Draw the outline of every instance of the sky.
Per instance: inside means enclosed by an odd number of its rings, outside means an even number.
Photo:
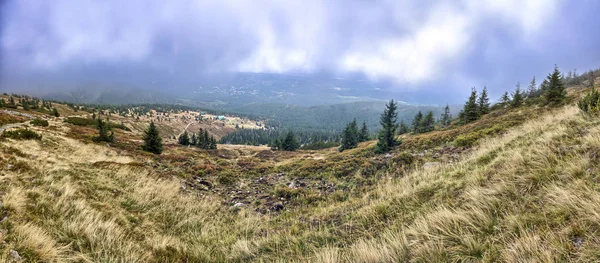
[[[293,74],[322,74],[330,76],[365,79],[389,89],[416,93],[423,102],[461,101],[468,95],[470,88],[487,86],[493,98],[513,88],[517,82],[528,83],[534,75],[540,80],[557,64],[563,72],[576,69],[580,72],[600,67],[600,15],[600,0],[439,0],[322,0],[212,0],[194,1],[130,0],[126,1],[68,0],[41,1],[37,0],[0,0],[0,90],[23,89],[30,83],[49,90],[60,85],[59,80],[84,81],[89,78],[121,78],[123,74],[145,76],[149,73],[181,77],[228,72],[247,72]]]

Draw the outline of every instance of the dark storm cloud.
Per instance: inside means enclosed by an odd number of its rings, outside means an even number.
[[[488,85],[494,95],[513,86],[516,81],[527,82],[532,75],[540,76],[557,62],[567,68],[580,67],[585,68],[596,67],[599,52],[593,50],[600,42],[595,30],[599,24],[597,17],[591,13],[600,6],[598,1],[564,2],[557,0],[498,1],[492,0],[430,1],[387,0],[377,1],[282,1],[268,0],[246,1],[189,0],[175,1],[100,1],[80,0],[24,1],[3,1],[0,30],[0,68],[3,78],[26,78],[30,75],[77,74],[76,78],[99,76],[118,78],[143,79],[156,74],[183,76],[187,75],[239,71],[293,73],[328,73],[338,75],[364,76],[394,89],[408,91],[418,97],[434,92],[439,99],[433,97],[432,102],[452,97],[461,100],[470,86]]]

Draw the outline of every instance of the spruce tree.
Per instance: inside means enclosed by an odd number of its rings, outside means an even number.
[[[511,106],[514,107],[518,107],[522,105],[523,101],[523,94],[520,87],[520,83],[518,82],[517,82],[515,91],[513,92],[512,97],[512,101]]]
[[[211,135],[209,144],[208,149],[217,149],[217,141],[213,135],[212,137]]]
[[[147,130],[146,129],[144,135],[143,139],[144,141],[143,150],[156,154],[161,154],[162,152],[162,139],[159,134],[159,132],[155,125],[153,121],[151,121],[149,126]]]
[[[178,137],[178,143],[181,145],[188,145],[190,144],[190,140],[189,136],[187,132],[187,130],[183,130],[185,131]]]
[[[299,144],[296,140],[295,136],[294,135],[292,131],[288,132],[286,136],[282,142],[281,149],[285,151],[294,151],[298,149],[299,148]]]
[[[595,80],[594,71],[590,71],[589,73],[589,77],[588,86],[590,87],[594,87],[595,85]]]
[[[487,88],[485,85],[478,100],[478,106],[479,116],[485,115],[485,114],[489,113],[490,109],[490,105],[488,95]]]
[[[421,131],[421,124],[423,117],[423,115],[421,111],[419,111],[414,117],[412,123],[412,132],[415,133],[420,133]]]
[[[339,151],[342,151],[348,149],[356,148],[358,144],[359,137],[358,133],[356,120],[354,118],[353,122],[349,123],[344,130],[342,134],[342,144],[339,149]]]
[[[398,135],[400,135],[408,133],[410,130],[408,126],[403,122],[405,121],[401,121],[398,127]]]
[[[196,146],[197,144],[197,138],[195,133],[192,133],[191,139],[190,142],[191,145]]]
[[[367,123],[363,121],[362,127],[359,133],[359,142],[364,142],[369,140],[369,136],[368,129],[366,124]]]
[[[378,142],[375,148],[375,153],[384,153],[389,151],[398,144],[395,137],[397,126],[397,105],[392,99],[387,105],[386,103],[386,108],[382,114],[380,120],[380,124],[382,125],[382,129],[379,131],[378,138]]]
[[[433,116],[433,112],[431,111],[429,111],[423,118],[421,126],[421,132],[429,132],[434,130],[435,128],[435,120]]]
[[[204,132],[202,128],[200,128],[197,134],[196,139],[197,141],[196,146],[200,147],[198,148],[203,148],[203,145],[205,145]]]
[[[203,149],[209,149],[210,147],[210,138],[209,134],[207,130],[204,130],[203,137],[203,143],[201,147]]]
[[[562,76],[559,70],[558,71],[558,66],[555,66],[553,73],[549,74],[547,78],[548,85],[545,91],[546,104],[553,105],[553,106],[562,104],[565,100],[567,95],[565,86],[562,80]]]
[[[444,109],[444,111],[442,115],[440,120],[440,124],[444,127],[447,127],[449,124],[450,126],[451,120],[452,118],[450,113],[450,109],[448,105],[446,105]]]
[[[510,98],[508,92],[506,92],[501,96],[500,100],[500,104],[504,106],[506,106],[510,104]]]
[[[60,115],[56,108],[53,108],[53,114],[55,117],[59,117]]]
[[[528,87],[528,92],[527,96],[528,98],[532,98],[536,97],[537,91],[537,87],[536,80],[535,76],[534,76]]]
[[[475,88],[472,88],[471,94],[464,106],[463,113],[463,122],[465,123],[469,123],[478,119],[479,115],[479,108],[477,102],[477,92]]]
[[[98,118],[97,121],[98,136],[93,138],[94,141],[99,142],[103,142],[101,141],[108,142],[114,142],[114,134],[110,129],[109,125],[108,124],[108,118],[106,122],[105,122]]]

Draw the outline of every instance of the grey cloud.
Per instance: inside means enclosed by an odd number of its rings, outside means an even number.
[[[564,25],[560,19],[567,12],[582,12],[600,5],[588,2],[581,9],[567,10],[561,0],[522,0],[499,1],[490,0],[432,1],[387,0],[377,1],[282,1],[268,0],[246,1],[191,0],[173,1],[95,1],[61,0],[53,1],[7,0],[2,7],[0,54],[2,59],[0,70],[5,78],[32,73],[75,72],[83,73],[128,71],[132,74],[200,74],[236,71],[296,73],[328,73],[338,75],[365,76],[391,87],[416,93],[438,89],[442,95],[459,88],[466,90],[473,85],[505,86],[517,80],[497,73],[522,58],[511,55],[539,54],[549,56],[543,49],[555,47],[547,33],[553,30],[568,32],[582,26],[585,21]],[[575,59],[568,59],[570,52],[563,51],[561,59],[552,63],[575,63]],[[589,34],[588,42],[597,43],[598,39],[590,34],[592,28],[579,34]],[[540,75],[539,71],[527,70],[523,75]],[[522,65],[534,65],[535,56]],[[586,58],[577,58],[578,64]]]

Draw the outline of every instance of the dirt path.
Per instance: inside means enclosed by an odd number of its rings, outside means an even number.
[[[179,138],[184,132],[185,130],[186,132],[187,128],[194,122],[191,122],[187,124],[187,125],[180,134],[178,134],[177,138]]]

